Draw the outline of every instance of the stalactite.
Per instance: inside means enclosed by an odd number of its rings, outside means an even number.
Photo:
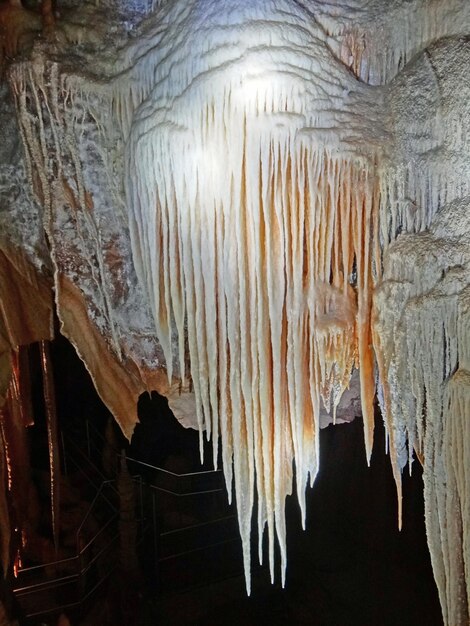
[[[439,39],[454,36],[465,36],[468,32],[468,6],[465,0],[449,0],[445,2],[436,1],[430,6],[427,2],[391,3],[379,3],[364,10],[364,2],[357,2],[331,5],[320,3],[318,8],[320,20],[326,24],[331,34],[341,41],[339,56],[343,61],[358,77],[370,84],[378,85],[387,84],[421,51]]]
[[[50,354],[49,343],[41,340],[40,345],[41,362],[43,381],[44,400],[47,425],[50,472],[50,484],[51,506],[52,526],[55,549],[58,553],[59,545],[60,515],[60,478],[61,474],[59,449],[60,451],[55,394],[55,390],[52,365]]]
[[[6,454],[3,438],[4,437],[0,436],[0,561],[2,568],[2,573],[5,578],[8,575],[11,557],[10,558],[11,533],[10,516],[7,496],[8,484],[8,476]],[[0,407],[0,412],[3,410]]]
[[[37,523],[36,496],[31,476],[29,446],[26,429],[23,422],[23,418],[21,400],[18,394],[18,384],[13,375],[9,388],[5,405],[0,408],[0,425],[7,479],[7,486],[10,496],[12,517],[9,524],[17,527],[19,536],[24,536],[27,540],[33,532]],[[13,355],[13,360],[17,359]]]
[[[340,149],[327,149],[313,127],[333,123],[328,112],[314,105],[315,93],[305,94],[307,77],[332,94],[351,79],[331,58],[337,82],[331,81],[311,59],[304,58],[295,47],[306,35],[298,29],[300,16],[291,11],[285,19],[290,48],[277,53],[277,31],[267,25],[255,51],[250,34],[241,36],[236,20],[223,35],[240,47],[234,52],[219,45],[215,29],[211,58],[197,57],[189,76],[177,46],[162,65],[141,51],[134,73],[141,72],[139,84],[148,85],[147,74],[158,73],[157,85],[134,115],[129,138],[127,182],[134,259],[141,282],[146,285],[169,374],[176,359],[180,369],[187,344],[200,432],[212,437],[215,455],[221,435],[223,464],[230,495],[233,470],[247,584],[250,588],[250,538],[254,497],[256,489],[260,540],[267,524],[271,574],[273,578],[275,538],[280,546],[282,583],[285,579],[286,557],[284,502],[292,490],[294,460],[298,496],[305,525],[305,486],[315,478],[318,468],[319,415],[322,404],[334,413],[356,366],[360,373],[367,459],[371,455],[373,432],[374,360],[371,348],[370,311],[373,280],[371,239],[376,221],[377,193],[373,161],[358,154],[345,157]],[[135,94],[120,102],[124,133],[128,127]],[[308,41],[321,59],[328,55],[316,30]],[[172,76],[172,97],[168,96],[165,71],[174,62],[182,77]],[[263,37],[270,38],[270,57],[263,54]],[[239,64],[248,76],[234,79]],[[176,355],[173,351],[175,330],[179,341]],[[299,67],[297,76],[289,71],[295,62]],[[258,15],[249,9],[247,23]],[[365,92],[364,107],[373,107]],[[350,128],[361,123],[355,118]],[[227,72],[225,63],[235,67]]]
[[[470,229],[468,208],[470,200],[468,196],[442,207],[437,213],[429,229],[418,234],[402,234],[389,247],[384,256],[384,275],[374,297],[374,340],[383,390],[383,413],[390,441],[390,453],[395,476],[399,486],[402,470],[407,462],[411,465],[414,447],[422,454],[427,533],[434,573],[439,592],[445,625],[468,623],[470,590],[468,574],[470,527],[468,520],[468,448],[466,444],[470,413],[468,399],[470,388],[468,349],[470,333],[469,282],[469,239]]]
[[[30,503],[31,493],[31,480],[29,464],[29,453],[27,439],[26,428],[34,423],[31,399],[31,389],[29,372],[28,347],[21,347],[16,351],[10,351],[8,372],[10,373],[5,402],[0,404],[0,428],[1,432],[0,453],[0,551],[3,574],[8,576],[11,557],[11,533],[10,508],[7,493],[10,492],[13,512],[13,522],[17,525],[19,534],[29,535],[32,524]]]
[[[345,118],[352,135],[360,134],[358,118],[346,94],[358,85],[340,64],[334,65],[334,78],[325,73],[322,64],[331,60],[322,32],[316,30],[307,41],[316,53],[299,53],[304,43],[303,16],[291,11],[287,26],[292,49],[282,47],[283,35],[266,21],[265,47],[253,48],[253,35],[259,32],[257,22],[241,37],[248,54],[245,60],[216,37],[212,58],[200,57],[194,68],[193,107],[186,115],[186,126],[201,131],[174,133],[163,118],[160,136],[134,114],[141,100],[149,96],[147,107],[153,106],[151,73],[167,71],[154,68],[154,42],[147,56],[138,41],[134,53],[140,59],[128,73],[131,85],[138,78],[138,91],[126,93],[127,81],[116,87],[114,101],[125,136],[134,117],[128,161],[149,164],[140,177],[128,177],[134,260],[138,274],[148,290],[159,341],[165,355],[169,385],[175,371],[183,380],[188,351],[201,435],[212,436],[216,463],[218,439],[221,435],[227,487],[231,494],[233,465],[247,577],[250,569],[249,539],[255,482],[259,501],[258,529],[268,526],[270,562],[272,577],[276,533],[281,549],[283,580],[286,566],[284,500],[292,488],[293,464],[295,458],[299,499],[305,519],[304,487],[317,473],[319,416],[322,404],[334,413],[353,369],[359,365],[365,417],[366,451],[370,458],[373,423],[373,376],[368,324],[371,299],[371,254],[369,242],[375,208],[374,162],[360,152],[349,160],[338,147],[328,147],[333,134],[326,129],[333,119],[318,97],[322,90],[345,102]],[[62,81],[56,65],[38,60],[34,67],[18,64],[11,73],[30,179],[46,210],[46,223],[55,264],[60,262],[53,226],[58,197],[71,204],[84,249],[98,233],[87,195],[75,134],[79,126],[73,107],[87,106],[80,81]],[[119,356],[120,344],[102,267],[94,264],[100,253],[97,246],[97,257],[85,256],[106,312],[105,326]],[[213,93],[197,76],[222,73],[224,50],[229,63],[249,73],[242,85],[231,71]],[[56,294],[61,321],[68,320],[62,288],[65,279],[56,271]],[[271,57],[269,45],[272,37],[278,38],[280,69]],[[362,90],[363,102],[369,111],[381,104]],[[80,349],[96,381],[93,353]],[[181,20],[186,14],[170,3],[161,6]],[[55,172],[49,172],[49,149],[57,151]],[[225,164],[228,176],[223,177],[218,154],[229,154]],[[277,79],[270,83],[259,75],[258,65]],[[178,60],[181,84],[191,80]],[[235,20],[230,37],[236,42],[241,33]],[[63,332],[73,337],[77,331],[64,323]],[[161,54],[174,41],[162,42]],[[289,69],[299,62],[298,77]],[[252,16],[265,19],[258,7]],[[62,101],[73,102],[72,114]],[[172,350],[175,335],[179,349]],[[305,86],[317,83],[314,92]]]
[[[26,428],[34,424],[34,416],[32,404],[32,395],[29,364],[29,355],[28,346],[20,346],[17,351],[11,351],[11,357],[12,367],[11,371],[10,388],[11,398],[17,407],[21,420],[22,425]]]
[[[29,63],[18,63],[9,74],[18,114],[25,153],[25,167],[33,192],[44,209],[43,222],[47,232],[54,271],[56,308],[62,332],[72,343],[88,369],[100,396],[112,412],[126,436],[130,438],[137,419],[137,399],[143,391],[152,387],[169,396],[175,393],[161,369],[161,349],[150,325],[150,311],[136,280],[130,257],[128,261],[120,257],[126,250],[128,234],[122,216],[114,210],[119,201],[119,191],[111,184],[114,173],[105,169],[109,158],[106,146],[101,144],[112,126],[100,109],[106,109],[108,98],[96,86],[84,88],[82,79],[61,75],[57,63],[49,62],[42,55],[32,70]],[[106,180],[110,185],[109,198],[103,188]],[[90,168],[86,157],[91,153],[94,159]],[[97,174],[106,170],[105,181]],[[99,207],[94,206],[94,197],[99,197]],[[53,162],[49,157],[50,153],[57,155]]]
[[[157,195],[157,215],[151,209],[141,221],[156,220],[155,232],[164,232],[166,216],[175,216],[176,228],[170,231],[168,244],[152,242],[150,251],[141,239],[137,244],[144,255],[160,254],[153,267],[170,267],[170,257],[180,250],[182,255],[172,263],[184,266],[184,292],[177,273],[163,273],[167,287],[159,288],[156,303],[156,319],[160,329],[171,317],[172,300],[167,296],[174,293],[188,311],[188,340],[201,426],[213,434],[215,450],[220,424],[226,476],[230,477],[233,457],[240,524],[245,550],[246,576],[249,581],[249,540],[256,468],[260,531],[268,523],[271,568],[273,563],[274,527],[281,547],[282,567],[285,572],[285,530],[282,510],[285,498],[292,490],[292,464],[295,456],[299,500],[305,516],[304,494],[309,475],[312,481],[317,473],[320,394],[327,407],[335,410],[355,365],[360,367],[368,457],[372,447],[374,379],[370,339],[369,313],[371,293],[371,264],[369,244],[374,191],[366,177],[346,162],[319,154],[309,154],[304,147],[288,156],[274,144],[265,155],[261,144],[247,147],[239,161],[242,171],[231,171],[232,185],[223,199],[209,210],[203,171],[185,174],[187,185],[194,175],[200,192],[191,198],[183,197],[174,203]],[[356,258],[357,294],[348,283]],[[342,193],[336,191],[336,176],[344,182]],[[204,232],[215,239],[211,245],[204,241]],[[148,275],[153,276],[152,266],[145,268]],[[176,190],[168,198],[180,197]],[[181,215],[181,204],[189,214]],[[304,243],[310,248],[305,258]],[[257,162],[251,155],[262,155]],[[219,332],[211,336],[214,326]],[[170,351],[167,362],[174,358]]]
[[[318,414],[320,403],[334,410],[355,365],[359,366],[368,458],[372,447],[375,382],[373,342],[376,348],[393,471],[397,486],[399,526],[402,518],[401,473],[416,447],[421,455],[425,428],[420,413],[424,402],[417,371],[408,372],[419,407],[414,415],[414,400],[400,395],[389,381],[396,377],[396,341],[413,362],[425,349],[423,316],[412,337],[399,327],[397,337],[389,339],[394,314],[386,316],[389,332],[371,328],[370,303],[375,282],[382,279],[382,253],[402,230],[418,232],[428,229],[439,207],[466,192],[465,164],[451,171],[440,157],[420,171],[415,159],[444,144],[449,151],[449,132],[444,122],[447,103],[442,94],[445,77],[443,58],[466,57],[465,43],[445,43],[426,52],[394,82],[389,91],[389,133],[375,170],[373,157],[361,161],[357,118],[348,129],[354,139],[347,140],[342,126],[338,148],[329,133],[305,131],[305,127],[322,129],[338,123],[299,87],[305,76],[286,79],[282,71],[290,53],[285,49],[296,41],[296,20],[286,3],[283,53],[277,56],[276,35],[270,32],[270,60],[263,58],[263,35],[257,30],[257,54],[251,52],[248,25],[257,12],[257,6],[224,19],[224,49],[218,48],[217,31],[201,27],[203,10],[198,2],[192,4],[202,12],[163,13],[166,19],[190,19],[195,30],[204,30],[204,43],[214,36],[201,58],[193,51],[190,65],[176,40],[169,43],[158,28],[139,45],[129,90],[121,90],[116,106],[129,147],[127,181],[134,260],[141,281],[147,288],[159,337],[171,372],[175,326],[183,353],[186,328],[200,429],[222,436],[224,469],[230,492],[233,467],[249,588],[249,535],[254,485],[259,499],[258,528],[268,527],[271,575],[275,533],[280,543],[282,572],[285,566],[283,503],[291,488],[292,464],[295,459],[299,500],[302,508],[307,477],[314,478],[317,466]],[[456,2],[456,12],[445,21],[412,13],[412,23],[423,17],[418,34],[390,47],[391,57],[377,55],[366,69],[365,48],[373,58],[373,49],[351,37],[356,73],[374,83],[387,82],[397,74],[408,54],[439,35],[462,28],[455,15],[467,16],[464,4]],[[334,98],[335,88],[315,66],[314,70],[298,55],[294,64],[300,73],[312,71],[311,88]],[[466,114],[453,111],[461,130],[452,137],[453,162],[460,164]],[[427,119],[423,103],[414,99],[415,85],[424,80],[431,85]],[[356,109],[374,111],[366,93],[356,84]],[[427,410],[437,417],[439,394],[425,397]],[[309,44],[322,59],[321,35],[316,31]],[[439,306],[433,312],[436,322],[451,315]],[[339,84],[347,83],[330,58],[330,66]],[[237,17],[244,20],[246,31],[239,35]],[[196,39],[182,28],[177,38]],[[172,60],[171,87],[165,72]],[[409,140],[411,124],[415,130],[414,141]],[[448,45],[461,48],[450,55]],[[352,153],[343,158],[346,144]],[[349,102],[342,101],[346,117]]]

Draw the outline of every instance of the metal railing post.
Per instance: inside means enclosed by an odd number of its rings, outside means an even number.
[[[86,436],[87,448],[87,452],[88,458],[91,458],[91,447],[90,438],[89,425],[88,418],[85,423],[86,429]]]
[[[156,490],[152,489],[152,526],[153,534],[154,552],[155,574],[155,581],[158,590],[159,580],[159,571],[158,548],[158,536],[157,527],[156,504],[156,496],[155,491]]]
[[[141,523],[143,528],[144,522],[144,510],[143,489],[143,483],[142,476],[139,476],[140,499],[140,517],[142,521]]]
[[[62,459],[64,475],[66,476],[68,475],[67,458],[67,454],[65,445],[65,441],[63,432],[61,429],[60,434],[62,450]]]

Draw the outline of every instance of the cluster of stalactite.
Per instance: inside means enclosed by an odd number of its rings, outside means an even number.
[[[179,38],[192,46],[169,45],[164,32],[156,49],[154,39],[143,39],[132,52],[140,59],[128,69],[129,78],[116,85],[116,109],[124,134],[129,133],[126,179],[134,261],[139,278],[146,287],[170,376],[175,358],[184,376],[185,354],[189,355],[200,433],[212,437],[216,464],[219,435],[222,441],[222,457],[229,495],[234,479],[248,590],[250,586],[250,538],[255,497],[257,506],[260,560],[264,526],[268,526],[270,575],[274,578],[274,548],[276,537],[280,547],[283,583],[287,559],[284,514],[285,497],[292,492],[294,461],[298,497],[305,525],[305,489],[318,473],[320,406],[334,413],[355,368],[359,368],[367,459],[372,451],[375,385],[370,320],[373,277],[374,232],[378,232],[378,201],[374,156],[362,154],[358,145],[349,159],[332,138],[338,122],[325,104],[315,102],[322,92],[344,102],[344,120],[351,134],[360,134],[361,114],[353,115],[343,93],[353,86],[348,71],[331,56],[314,24],[306,33],[303,13],[287,3],[265,16],[260,5],[234,13],[220,40],[217,30],[204,25],[221,19],[214,7],[194,2],[190,9],[170,8],[167,18],[183,25]],[[360,96],[367,111],[375,113],[374,103],[363,89]],[[164,64],[158,64],[158,55],[168,48]],[[211,37],[211,46],[201,36],[201,31]],[[195,21],[185,25],[189,11]],[[140,93],[132,88],[137,76]],[[324,135],[314,127],[329,128]],[[321,63],[329,63],[330,75]]]
[[[423,461],[429,544],[446,623],[454,626],[468,619],[470,525],[467,477],[470,459],[465,437],[470,419],[468,375],[468,210],[470,179],[466,156],[470,114],[464,78],[470,55],[467,41],[459,36],[470,28],[470,10],[465,0],[437,4],[433,11],[420,2],[395,3],[385,17],[381,1],[366,9],[359,0],[331,10],[318,1],[310,8],[290,0],[227,3],[223,10],[211,0],[163,2],[104,77],[73,75],[39,49],[33,62],[17,63],[10,71],[30,182],[42,207],[52,252],[57,305],[63,331],[70,336],[91,372],[98,390],[127,434],[131,434],[137,394],[153,381],[131,357],[120,324],[126,294],[116,296],[107,261],[120,255],[124,247],[113,230],[112,254],[102,254],[106,222],[98,204],[108,201],[125,218],[132,258],[161,350],[152,367],[167,374],[166,390],[191,381],[201,436],[213,437],[215,465],[220,437],[229,498],[234,479],[248,590],[250,586],[250,536],[256,500],[260,560],[264,527],[268,532],[270,569],[274,578],[274,546],[279,541],[283,582],[286,566],[284,499],[292,492],[294,468],[299,503],[305,524],[305,487],[315,479],[319,464],[319,414],[322,406],[334,413],[355,368],[359,369],[367,460],[372,451],[374,394],[377,386],[398,493],[398,519],[402,518],[401,473],[416,451]],[[106,200],[98,199],[97,172],[103,173]],[[109,377],[100,376],[103,362],[109,363]],[[51,427],[49,434],[52,453],[56,435]]]
[[[468,574],[470,529],[468,495],[470,486],[468,446],[470,375],[468,355],[470,333],[469,288],[469,246],[470,224],[468,216],[470,200],[469,196],[442,207],[428,231],[403,236],[391,245],[384,258],[385,270],[382,283],[375,293],[374,312],[374,329],[382,389],[382,412],[386,420],[398,481],[407,462],[411,465],[414,447],[423,460],[424,470],[426,519],[430,552],[446,624],[464,624],[468,622]]]
[[[443,35],[459,33],[469,26],[469,11],[458,1],[448,17],[417,7],[400,18],[420,28],[405,27],[403,37],[390,33],[390,49],[373,58],[374,46],[361,45],[361,29],[350,28],[343,37],[342,55],[349,48],[350,66],[359,77],[375,84],[390,83],[374,96],[389,94],[389,116],[382,129],[369,96],[359,83],[354,86],[356,119],[345,129],[351,97],[342,102],[336,88],[351,85],[331,57],[328,77],[322,71],[322,37],[314,26],[308,34],[296,31],[302,10],[287,2],[281,7],[284,26],[279,43],[276,28],[269,30],[269,56],[264,56],[262,26],[266,7],[258,5],[224,16],[223,40],[217,31],[217,19],[209,3],[194,3],[188,9],[170,10],[163,17],[183,25],[170,45],[157,29],[135,47],[136,63],[132,65],[130,89],[117,99],[124,135],[128,132],[127,183],[134,259],[141,282],[146,286],[167,363],[173,363],[175,326],[178,334],[179,358],[189,350],[200,428],[217,439],[220,431],[229,492],[233,465],[248,584],[249,580],[249,539],[255,491],[257,496],[259,534],[267,523],[272,564],[275,528],[285,569],[285,531],[282,508],[291,487],[294,458],[300,508],[306,484],[317,473],[318,415],[320,401],[333,410],[356,365],[360,371],[367,457],[372,447],[373,344],[378,365],[380,395],[397,489],[399,525],[402,511],[401,472],[416,450],[425,465],[428,531],[435,570],[447,623],[464,623],[468,612],[462,570],[468,561],[465,518],[459,527],[443,530],[442,516],[450,508],[436,474],[443,457],[439,433],[457,404],[455,400],[434,413],[431,397],[445,405],[441,360],[434,354],[424,395],[416,380],[429,358],[429,343],[435,343],[445,363],[444,375],[465,394],[460,362],[449,357],[446,343],[463,352],[468,338],[453,327],[442,339],[431,328],[441,328],[451,311],[444,303],[437,309],[431,299],[418,302],[398,288],[397,302],[380,299],[391,280],[402,281],[394,272],[387,250],[402,231],[419,232],[429,228],[440,209],[468,192],[469,176],[461,151],[469,114],[464,99],[452,100],[447,59],[458,57],[463,68],[469,49],[461,40],[435,44],[409,69],[399,72],[411,56]],[[410,298],[425,322],[403,325],[399,307]],[[430,89],[426,107],[412,102],[419,79]],[[386,341],[386,330],[404,332],[405,345]],[[340,105],[343,116],[331,115],[320,94]],[[464,472],[465,456],[458,471],[445,461],[442,476]],[[432,149],[449,155],[452,165],[428,156]],[[461,478],[456,507],[465,502],[465,480]],[[360,132],[373,139],[368,151],[361,148]],[[371,290],[378,289],[373,320],[370,316]],[[300,42],[315,56],[307,61],[296,45]],[[449,422],[466,424],[465,403],[457,403],[464,415]],[[461,289],[470,268],[464,259]],[[388,142],[379,150],[374,149],[381,135]],[[270,6],[270,27],[279,16]],[[358,117],[368,111],[368,128]],[[421,263],[410,264],[418,272],[426,272]],[[362,41],[370,42],[373,32],[366,32]],[[425,312],[428,308],[436,322],[431,324]],[[412,127],[415,145],[408,139]]]

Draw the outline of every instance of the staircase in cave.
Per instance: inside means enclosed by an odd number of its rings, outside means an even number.
[[[72,424],[62,432],[62,463],[60,549],[57,559],[46,558],[18,567],[14,594],[27,623],[33,624],[64,612],[84,616],[98,594],[105,594],[107,582],[117,566],[120,547],[120,503],[116,480],[118,468],[119,444],[113,437],[102,433],[89,422]],[[144,581],[151,591],[160,596],[210,584],[243,573],[242,557],[235,508],[228,505],[223,477],[221,471],[181,472],[156,467],[128,455],[124,458],[134,486],[136,539],[135,552]]]
[[[140,460],[130,447],[127,456],[127,466],[134,479],[137,497],[136,517],[139,522],[139,529],[137,550],[140,566],[150,588],[160,593],[187,589],[211,583],[243,572],[242,555],[235,506],[229,506],[222,472],[212,470],[192,471],[181,457],[173,456],[161,467]],[[114,471],[119,445],[106,428],[107,436],[103,436],[91,423],[87,423],[85,429],[87,440],[85,449],[96,465],[108,468],[106,472]]]
[[[63,456],[63,474],[61,478],[60,527],[60,544],[57,556],[50,549],[43,553],[37,550],[34,558],[18,567],[13,591],[26,624],[42,623],[49,617],[55,617],[62,612],[82,614],[106,581],[116,564],[116,549],[119,538],[118,530],[119,502],[114,480],[107,480],[96,466],[82,452],[80,443],[69,440],[70,448]]]

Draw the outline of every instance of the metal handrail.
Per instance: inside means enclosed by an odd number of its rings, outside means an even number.
[[[160,533],[160,536],[163,537],[189,530],[193,530],[194,528],[198,528],[218,523],[232,519],[236,519],[237,516],[235,514],[216,519],[198,523],[183,527],[167,531]]]
[[[54,579],[37,583],[23,587],[14,589],[14,592],[18,594],[25,595],[32,593],[38,589],[46,589],[50,586],[56,588],[73,580],[77,580],[81,574],[79,573],[67,575],[56,579]]]
[[[111,517],[105,525],[100,528],[100,529],[86,545],[80,550],[79,551],[77,556],[82,556],[85,552],[97,539],[117,518],[117,513]]]
[[[180,473],[176,473],[166,469],[136,459],[125,455],[125,458],[128,460],[146,467],[155,470],[177,477],[188,477],[209,474],[221,474],[223,470],[219,469],[207,470],[202,470],[198,472]],[[99,439],[106,445],[114,449],[120,458],[120,451],[113,447],[105,438],[92,422],[85,420],[87,426],[88,434],[90,429],[94,432]]]
[[[173,476],[178,478],[198,476],[200,475],[215,474],[220,475],[223,471],[219,469],[209,470],[202,470],[198,472],[180,473],[176,473],[171,471],[133,458],[126,455],[125,454],[125,458],[129,461],[139,464],[148,468],[162,472]]]
[[[35,570],[44,568],[50,566],[56,565],[56,566],[77,559],[77,555],[70,557],[56,561],[51,562],[44,564],[37,565],[25,567],[21,567],[18,571],[18,575]]]
[[[77,531],[76,535],[77,555],[68,558],[28,567],[22,568],[18,571],[18,575],[36,570],[58,566],[68,562],[73,562],[83,555],[97,539],[116,519],[118,513],[116,508],[102,492],[104,488],[108,485],[112,487],[113,480],[107,480],[103,482],[91,503]],[[104,526],[101,527],[85,546],[79,549],[79,538],[84,526],[101,495],[113,510],[113,515]],[[223,491],[223,488],[208,490],[203,490],[182,494],[165,489],[149,483],[148,487],[156,491],[161,491],[179,497],[217,493]],[[236,515],[220,518],[169,531],[160,534],[164,536],[207,525],[234,518]],[[63,580],[61,578],[53,580]]]
[[[114,479],[105,480],[100,486],[91,503],[89,508],[78,529],[76,535],[78,543],[78,538],[82,530],[84,525],[91,513],[99,497],[102,496],[111,508],[113,513],[117,513],[117,508],[111,503],[107,497],[102,494],[102,492],[105,486],[114,482]],[[117,495],[117,490],[114,489],[114,490]]]
[[[77,454],[88,462],[103,480],[98,488],[88,475],[87,478],[97,491],[76,533],[76,544],[77,554],[66,559],[20,569],[17,574],[21,575],[47,568],[60,567],[67,563],[73,564],[77,569],[76,573],[68,574],[50,580],[20,587],[14,591],[21,597],[25,597],[80,581],[97,561],[110,551],[120,535],[111,532],[113,536],[101,546],[97,554],[90,554],[91,560],[85,562],[83,557],[118,518],[118,509],[104,493],[106,488],[112,489],[113,495],[118,496],[118,491],[111,480],[104,477],[91,458],[92,439],[87,444],[87,451],[83,451],[72,438],[66,436],[67,444],[64,448],[64,458],[68,455],[70,460],[79,468],[79,460],[73,457]],[[80,544],[80,539],[87,521],[100,501],[104,501],[110,507],[111,517],[82,548]],[[100,576],[98,581],[91,590],[86,591],[81,584],[77,592],[79,596],[76,601],[28,615],[29,618],[69,608],[82,606],[100,586],[104,584],[117,565],[111,563],[111,568]],[[124,455],[126,461],[178,479],[221,475],[220,469],[198,471],[179,474],[137,459]],[[219,493],[225,490],[225,487],[181,493],[150,483],[146,485],[152,495],[153,506],[155,509],[155,494],[161,492],[179,498]],[[181,533],[234,519],[236,515],[231,515],[160,533],[160,537],[175,537]],[[158,563],[231,542],[236,538],[231,538],[211,544],[176,553],[160,558],[156,557]],[[90,440],[90,430],[106,444],[110,445],[97,429],[87,419],[87,436]],[[140,498],[141,522],[144,522],[143,509],[143,497],[141,492]],[[133,476],[134,481],[139,479],[142,488],[142,478]],[[111,446],[120,458],[121,455],[114,446]]]
[[[78,454],[83,458],[87,460],[89,464],[91,464],[95,472],[99,475],[101,482],[106,482],[107,478],[91,460],[89,455],[85,454],[81,449],[70,436],[66,435],[63,439],[67,441],[67,445],[64,449],[64,457],[68,455],[67,449],[70,444]],[[77,462],[73,458],[69,456],[69,460],[74,461],[76,466],[79,467]],[[95,488],[99,488],[91,481],[88,476],[89,481]]]
[[[113,446],[112,446],[102,434],[99,430],[90,420],[86,419],[85,421],[87,438],[89,439],[89,433],[90,427],[94,432],[97,437],[106,445],[110,447],[115,449],[118,453],[119,451]]]
[[[124,459],[148,469],[163,473],[176,478],[190,478],[200,476],[214,475],[219,476],[223,473],[221,469],[203,470],[195,472],[177,473],[134,458],[124,453]],[[150,483],[150,486],[160,491],[179,497],[195,495],[201,495],[205,493],[212,493],[224,491],[225,487],[209,490],[203,490],[186,493],[179,493]],[[95,426],[86,419],[87,429],[87,437],[90,429],[100,438],[105,445],[110,445]],[[70,440],[73,445],[81,455],[90,460],[74,442]],[[122,458],[121,453],[114,448],[119,461]],[[103,478],[103,482],[107,482],[104,477],[100,472],[100,476]],[[98,468],[95,469],[99,472]]]
[[[185,493],[178,493],[149,483],[149,487],[154,490],[170,494],[176,497],[182,497],[198,495],[202,495],[212,493],[216,493],[224,491],[224,488],[220,488],[208,490],[204,490]]]
[[[222,545],[228,544],[238,540],[238,537],[232,537],[234,538],[227,539],[207,545],[202,546],[188,550],[183,551],[179,553],[175,553],[164,557],[160,557],[157,561],[162,562],[168,561],[179,558],[182,556],[184,556],[205,550]]]
[[[71,609],[79,607],[84,601],[80,600],[75,602],[65,604],[48,609],[43,610],[31,613],[29,613],[26,617],[29,619],[54,613],[64,612],[67,609]]]
[[[106,486],[110,486],[117,494],[117,490],[112,486],[114,479],[104,480],[91,503],[76,533],[76,543],[78,552],[75,556],[42,564],[19,569],[18,574],[22,574],[45,568],[50,568],[61,565],[65,563],[75,561],[86,552],[97,539],[116,519],[118,513],[117,509],[102,492]],[[107,503],[113,509],[113,515],[104,526],[101,527],[85,546],[79,549],[79,538],[85,524],[100,497],[103,497]],[[196,491],[181,494],[158,486],[150,483],[148,487],[153,490],[167,493],[176,497],[182,497],[214,493],[218,493],[225,490],[222,488]],[[235,514],[216,519],[161,533],[161,536],[169,535],[235,518]],[[165,470],[161,470],[167,473],[176,476],[192,476],[217,472],[221,470],[216,470],[196,472],[185,474],[177,474]],[[126,456],[126,460],[133,461],[154,469],[162,469],[143,462],[136,461],[136,460]],[[83,573],[84,569],[78,573]],[[62,580],[62,578],[53,580]]]
[[[14,589],[14,593],[20,598],[24,598],[53,589],[56,590],[63,586],[73,583],[77,583],[87,574],[90,569],[102,555],[109,551],[119,538],[119,534],[115,534],[109,542],[88,562],[82,568],[80,556],[84,553],[84,549],[76,556],[72,558],[35,567],[30,569],[36,569],[39,567],[50,567],[68,561],[74,561],[78,564],[79,568],[76,573],[71,574]],[[114,570],[116,566],[112,566],[104,575],[103,574],[93,588],[85,594],[81,593],[78,599],[73,602],[31,613],[28,613],[26,617],[30,618],[66,609],[74,608],[82,606],[91,596],[108,578]],[[86,547],[89,548],[102,531],[100,530]]]
[[[119,533],[116,533],[107,543],[96,555],[94,555],[92,559],[81,569],[80,574],[81,575],[85,574],[100,557],[119,539]]]
[[[111,488],[117,496],[117,491],[114,487],[111,480],[106,480],[101,484],[90,505],[76,533],[76,546],[77,554],[68,558],[20,569],[17,576],[23,578],[29,573],[39,572],[46,569],[59,568],[67,563],[73,564],[76,569],[74,573],[52,578],[52,579],[18,587],[14,591],[18,598],[25,599],[36,594],[41,594],[50,590],[56,590],[66,585],[78,583],[85,576],[92,566],[107,551],[111,548],[118,538],[116,534],[99,551],[89,562],[84,563],[83,555],[90,551],[100,536],[102,536],[112,523],[116,521],[118,515],[117,509],[105,495],[103,490],[107,487]],[[84,546],[80,548],[80,537],[86,523],[97,504],[100,500],[104,500],[111,508],[111,517],[104,526],[102,526]],[[65,609],[81,606],[91,594],[80,593],[78,599],[74,602],[28,614],[29,618]],[[102,585],[111,573],[106,572],[95,587]]]

